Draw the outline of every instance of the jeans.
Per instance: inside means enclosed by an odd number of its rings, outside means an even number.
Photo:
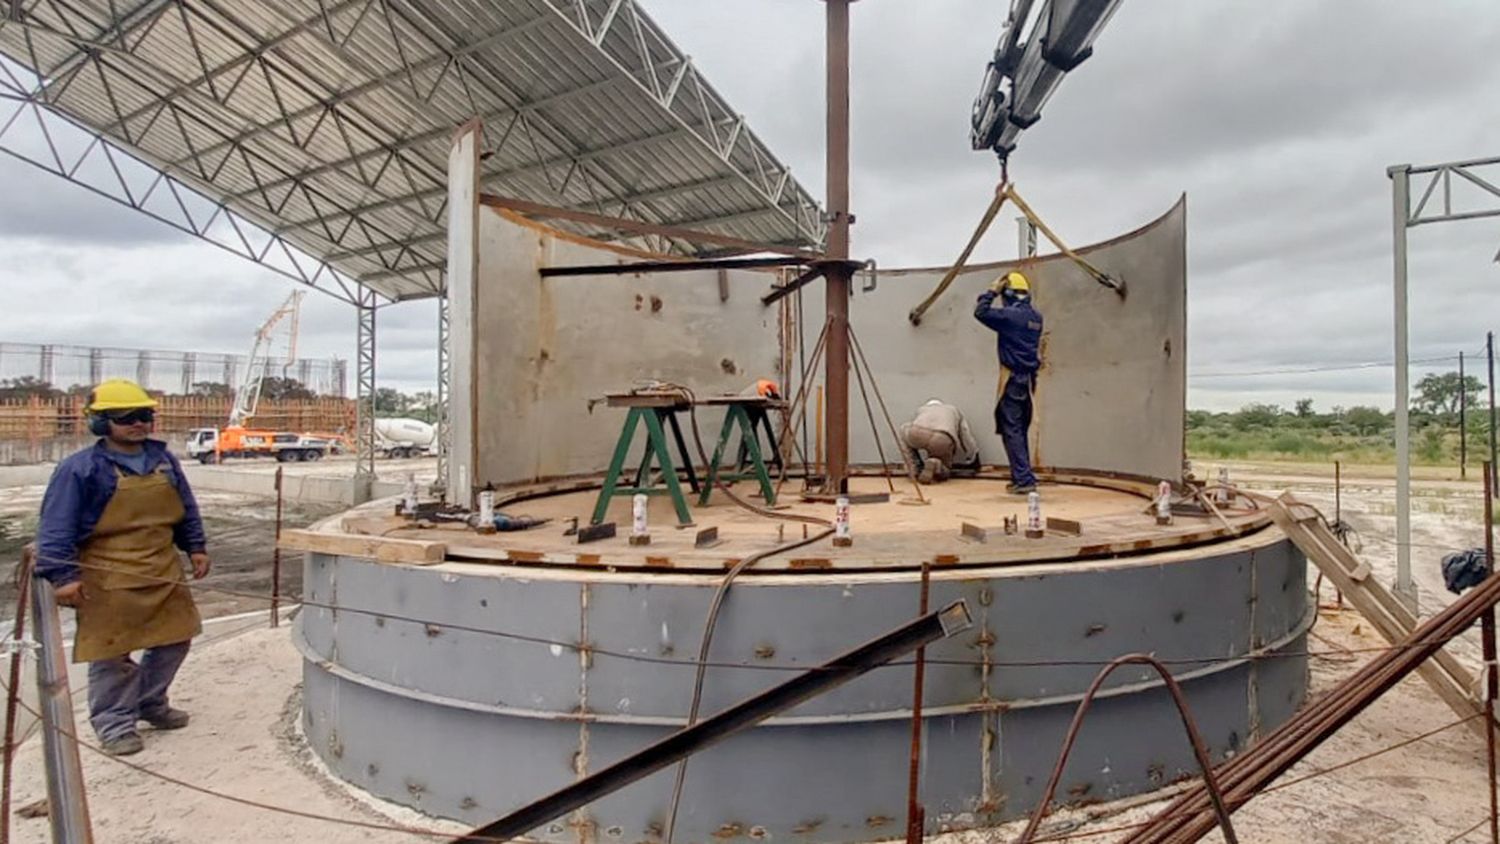
[[[100,741],[110,741],[136,732],[138,721],[159,717],[168,710],[167,691],[189,650],[190,640],[178,643],[145,649],[138,664],[128,655],[90,662],[88,670],[88,695],[91,723]]]

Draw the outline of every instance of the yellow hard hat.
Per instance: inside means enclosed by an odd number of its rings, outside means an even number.
[[[1012,291],[1029,293],[1029,283],[1026,277],[1022,273],[1013,271],[1008,273],[1003,277],[1002,284],[1002,289],[1007,289]]]
[[[113,410],[125,410],[141,408],[155,408],[159,404],[140,385],[127,379],[110,379],[100,383],[90,392],[87,410],[95,413]]]

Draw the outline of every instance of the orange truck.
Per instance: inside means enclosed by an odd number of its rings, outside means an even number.
[[[242,426],[228,426],[222,429],[210,428],[199,428],[188,431],[187,454],[205,464],[210,464],[233,458],[273,457],[280,462],[309,461],[319,460],[333,450],[333,441],[300,434],[262,429],[249,429]]]

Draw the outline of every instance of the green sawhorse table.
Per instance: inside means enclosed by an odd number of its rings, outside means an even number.
[[[780,402],[758,396],[717,396],[703,399],[699,403],[706,406],[723,406],[726,410],[725,417],[699,498],[699,506],[705,506],[717,482],[750,479],[758,481],[766,506],[775,504],[775,492],[767,470],[767,462],[761,447],[759,434],[762,429],[768,440],[770,462],[780,468],[782,464],[780,452],[768,414],[769,410],[780,406]],[[720,464],[737,426],[740,437],[735,472],[721,473]]]
[[[591,519],[591,524],[603,523],[611,499],[616,496],[643,494],[651,495],[666,494],[670,496],[680,525],[687,526],[693,523],[666,438],[666,430],[670,427],[690,488],[697,493],[700,486],[677,419],[677,412],[689,409],[689,402],[680,394],[640,393],[636,394],[613,394],[606,396],[607,406],[628,408],[628,412]],[[633,485],[620,486],[620,477],[638,426],[644,423],[647,439]],[[651,463],[654,456],[664,485],[658,488],[652,481]]]

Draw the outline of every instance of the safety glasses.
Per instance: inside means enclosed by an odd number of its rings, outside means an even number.
[[[106,417],[112,422],[119,425],[129,425],[141,423],[149,424],[154,422],[155,411],[151,408],[138,408],[125,411],[116,411],[105,413]]]

